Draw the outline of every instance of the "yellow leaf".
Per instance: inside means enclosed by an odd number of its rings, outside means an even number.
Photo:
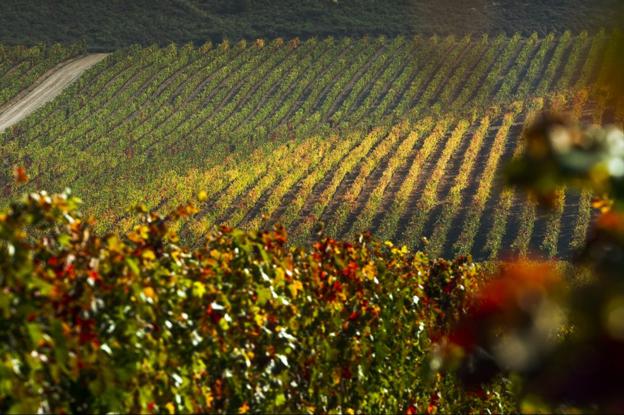
[[[174,414],[175,412],[175,407],[173,403],[172,402],[168,402],[165,406],[168,411],[170,414]]]
[[[376,268],[372,262],[369,262],[368,264],[363,267],[362,272],[365,277],[369,280],[373,280],[375,278],[376,274]]]
[[[240,407],[238,411],[239,414],[244,414],[249,412],[250,408],[247,402],[244,402]]]
[[[609,212],[612,208],[613,204],[613,200],[608,199],[610,198],[602,197],[597,197],[593,199],[591,204],[592,208],[597,209],[598,209],[603,213]]]
[[[276,286],[281,286],[281,285],[285,278],[285,273],[283,269],[278,267],[278,268],[275,269],[275,277],[274,282]]]
[[[152,261],[156,259],[156,257],[154,253],[151,249],[148,249],[143,251],[142,256],[145,260]]]
[[[339,369],[335,369],[332,373],[332,378],[334,385],[336,385],[340,383],[341,379],[341,374]]]
[[[127,234],[128,239],[135,243],[139,243],[143,240],[137,232],[132,231]]]
[[[296,297],[298,293],[298,292],[303,290],[303,284],[298,280],[294,280],[290,285],[289,287],[292,297]]]
[[[206,191],[200,191],[198,194],[198,201],[203,202],[207,201],[208,197],[208,195]]]
[[[206,409],[210,409],[212,407],[213,399],[212,393],[209,387],[206,386],[202,386],[202,392],[204,399],[206,407]]]
[[[143,239],[147,239],[149,234],[149,230],[148,226],[144,225],[136,225],[133,230]]]
[[[107,240],[108,248],[110,251],[117,252],[121,252],[123,247],[123,245],[118,237],[113,235],[114,236],[110,236]]]
[[[254,319],[257,325],[261,327],[263,326],[266,320],[265,314],[257,313],[254,315]]]
[[[230,328],[228,321],[225,319],[227,318],[221,318],[218,323],[219,327],[224,331],[225,331],[229,330],[229,326]]]
[[[192,293],[194,297],[201,298],[203,297],[206,291],[206,287],[205,286],[202,282],[197,281],[193,283],[193,286]]]
[[[143,290],[143,294],[147,297],[153,299],[155,299],[156,295],[155,292],[152,287],[145,287]]]

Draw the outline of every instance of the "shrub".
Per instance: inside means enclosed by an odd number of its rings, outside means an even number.
[[[449,327],[464,311],[466,293],[471,292],[484,271],[465,257],[452,261],[436,260],[363,236],[352,244],[324,238],[308,249],[289,248],[283,228],[257,233],[225,228],[209,233],[201,249],[183,247],[173,229],[177,220],[196,211],[193,205],[182,206],[166,217],[140,209],[142,221],[126,234],[97,236],[93,221],[78,214],[79,200],[68,193],[51,196],[43,192],[30,194],[0,215],[0,310],[3,341],[0,345],[0,412],[177,412],[277,412],[356,411],[373,412],[421,411],[514,410],[501,383],[491,387],[493,392],[480,397],[461,393],[452,376],[430,376],[425,357],[431,343],[430,336],[441,327]]]

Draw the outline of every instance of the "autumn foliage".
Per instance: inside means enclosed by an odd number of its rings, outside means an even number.
[[[193,205],[183,205],[167,217],[139,209],[140,223],[125,235],[96,235],[91,221],[78,213],[79,200],[67,193],[55,195],[31,193],[0,216],[0,323],[4,339],[0,346],[0,412],[247,412],[339,412],[458,411],[507,407],[506,390],[496,383],[482,396],[461,393],[454,376],[431,372],[427,358],[434,330],[452,325],[464,311],[466,294],[473,290],[484,271],[465,257],[454,261],[436,260],[364,236],[351,244],[323,238],[307,250],[287,247],[287,235],[280,228],[260,233],[224,228],[209,234],[203,246],[193,250],[182,245],[173,229],[176,221],[197,211]]]

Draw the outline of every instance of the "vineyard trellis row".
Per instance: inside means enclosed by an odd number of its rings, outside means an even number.
[[[42,44],[30,47],[18,46],[11,46],[0,44],[0,109],[22,91],[32,86],[40,77],[45,76],[46,72],[58,65],[85,52],[86,46],[80,42],[72,45],[65,46],[58,44],[47,46]]]
[[[481,258],[495,258],[508,246],[516,256],[535,248],[546,256],[558,255],[581,245],[591,220],[591,194],[571,195],[562,189],[556,211],[546,218],[523,195],[503,189],[497,177],[505,160],[520,151],[521,124],[542,106],[568,110],[584,121],[601,121],[613,97],[601,93],[599,83],[609,76],[599,63],[615,53],[608,40],[617,34],[602,32],[594,33],[483,37],[379,37],[265,41],[159,47],[133,47],[113,53],[40,110],[3,134],[0,152],[4,166],[27,165],[31,181],[26,187],[61,190],[68,185],[89,201],[88,212],[98,216],[102,227],[131,227],[125,207],[141,202],[150,208],[168,209],[186,201],[200,189],[209,195],[196,220],[184,226],[183,234],[201,235],[214,225],[227,224],[252,229],[279,223],[286,226],[295,242],[305,242],[320,229],[339,238],[369,229],[383,238],[425,249],[433,255],[472,254]],[[14,78],[26,85],[45,68],[80,52],[78,48],[41,50],[0,48],[0,90]],[[0,186],[7,197],[17,192],[9,174],[0,174]],[[571,225],[560,219],[572,211],[577,219]],[[620,122],[624,111],[618,108],[610,121]]]

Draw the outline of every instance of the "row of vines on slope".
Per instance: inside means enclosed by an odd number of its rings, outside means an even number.
[[[325,223],[325,231],[338,236],[370,229],[392,239],[420,247],[422,235],[430,239],[429,251],[438,254],[475,252],[475,241],[481,256],[495,256],[516,226],[516,217],[495,217],[494,222],[481,219],[485,212],[504,212],[519,197],[509,192],[501,194],[493,175],[503,160],[513,155],[519,127],[535,102],[564,100],[564,107],[577,99],[588,112],[599,111],[606,103],[583,100],[602,76],[598,62],[613,52],[609,47],[610,33],[572,35],[569,31],[559,36],[440,37],[283,40],[248,42],[140,48],[116,52],[88,72],[59,98],[4,134],[0,151],[6,172],[14,165],[26,165],[31,176],[31,187],[63,188],[67,185],[89,196],[90,212],[101,218],[101,226],[127,228],[131,223],[126,212],[110,207],[144,203],[150,208],[173,207],[201,188],[210,195],[196,223],[187,225],[185,231],[199,234],[222,222],[249,228],[284,222],[296,241],[305,241]],[[557,218],[577,199],[569,199],[562,193],[560,209],[547,221],[524,205],[516,210],[519,216],[540,221],[537,228],[521,229],[514,245],[522,253],[529,244],[542,246],[549,255],[557,255],[565,232]],[[0,178],[3,195],[10,196],[15,190],[7,173]],[[574,226],[575,244],[584,238],[585,221]],[[592,195],[584,194],[579,201],[586,207]],[[547,228],[540,241],[536,234]]]

